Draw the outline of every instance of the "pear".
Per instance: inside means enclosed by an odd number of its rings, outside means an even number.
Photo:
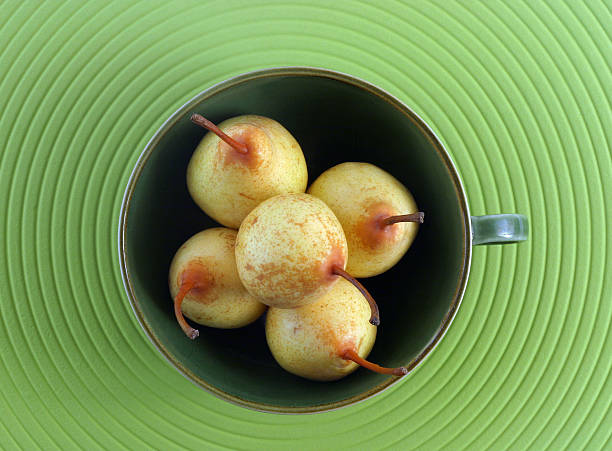
[[[258,301],[247,292],[240,281],[236,268],[234,247],[237,231],[219,227],[205,230],[196,234],[187,240],[177,251],[171,263],[169,273],[169,284],[170,292],[174,300],[175,314],[178,322],[187,336],[193,339],[200,334],[185,321],[183,314],[198,324],[219,328],[236,328],[244,326],[256,320],[266,310],[266,306]]]
[[[387,172],[369,163],[347,162],[335,166],[322,173],[312,184],[307,192],[325,202],[332,210],[340,222],[346,235],[348,250],[348,261],[347,272],[356,277],[371,277],[382,273],[394,266],[403,256],[411,245],[424,218],[424,213],[419,212],[413,196],[400,182]]]
[[[226,227],[237,229],[246,215],[262,201],[279,194],[305,191],[308,177],[306,163],[300,146],[291,134],[281,124],[270,118],[254,115],[245,115],[232,118],[222,122],[218,127],[199,114],[192,114],[191,121],[211,131],[204,136],[191,158],[187,171],[187,184],[190,194],[198,206],[209,216]]]
[[[239,229],[236,241],[236,262],[239,276],[247,291],[268,306],[287,309],[303,306],[317,301],[342,277],[358,287],[371,306],[371,321],[377,325],[379,320],[378,309],[373,299],[361,284],[344,270],[347,260],[347,245],[342,227],[333,213],[324,202],[307,194],[298,193],[275,196],[261,203],[245,218]]]
[[[406,367],[384,368],[365,360],[373,347],[376,338],[377,328],[368,322],[370,315],[370,307],[361,294],[352,284],[344,280],[339,280],[324,296],[315,303],[293,309],[270,308],[267,313],[265,327],[267,343],[276,361],[286,370],[301,377],[321,381],[330,381],[339,379],[355,371],[359,365],[380,373],[400,376],[407,373]]]

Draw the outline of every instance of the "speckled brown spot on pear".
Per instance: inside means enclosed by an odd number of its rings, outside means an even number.
[[[330,253],[321,261],[315,263],[315,269],[320,275],[322,282],[329,282],[336,280],[338,276],[333,273],[333,268],[336,266],[342,268],[344,268],[346,264],[346,255],[342,246],[334,239]]]
[[[237,129],[228,130],[228,134],[235,140],[247,146],[248,152],[244,153],[239,152],[221,139],[218,144],[219,154],[222,159],[223,166],[234,165],[238,167],[244,167],[245,169],[252,170],[257,168],[262,165],[263,160],[259,148],[266,145],[267,137],[264,131],[254,126],[246,124]]]
[[[397,214],[392,207],[385,203],[377,202],[368,206],[362,220],[358,222],[355,228],[355,232],[359,240],[366,246],[372,249],[376,249],[385,243],[393,242],[399,239],[401,232],[401,225],[397,224],[389,225],[384,225],[383,220],[389,217]]]
[[[213,275],[209,270],[206,263],[201,260],[193,260],[186,265],[184,270],[180,274],[176,285],[181,286],[188,282],[194,283],[187,296],[187,298],[191,301],[207,304],[212,302],[216,299],[207,295],[215,284],[215,279]]]

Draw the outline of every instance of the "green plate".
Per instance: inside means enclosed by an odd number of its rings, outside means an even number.
[[[232,449],[376,449],[603,449],[612,447],[612,358],[612,275],[610,270],[612,207],[612,135],[611,8],[608,2],[516,1],[297,2],[279,1],[24,2],[9,0],[0,4],[0,302],[0,447],[7,449],[171,449],[175,448]],[[461,308],[444,340],[417,371],[382,395],[339,411],[305,416],[283,416],[250,411],[218,399],[186,380],[151,345],[134,317],[123,288],[117,254],[118,212],[130,172],[149,138],[168,116],[194,95],[214,83],[254,69],[287,65],[319,66],[350,73],[384,88],[421,114],[443,140],[462,176],[473,215],[519,211],[530,218],[530,240],[518,246],[475,247],[469,285]]]

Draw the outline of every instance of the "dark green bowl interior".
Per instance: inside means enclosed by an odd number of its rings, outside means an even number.
[[[426,213],[425,220],[413,245],[401,262],[385,274],[362,280],[378,302],[381,313],[378,337],[370,357],[371,361],[387,366],[416,365],[448,325],[463,289],[469,256],[465,211],[459,185],[443,154],[415,119],[379,92],[328,74],[291,74],[280,71],[240,78],[204,92],[184,107],[161,128],[142,156],[131,183],[132,192],[124,225],[126,266],[134,306],[147,332],[168,358],[197,382],[236,402],[264,410],[313,411],[340,406],[368,395],[388,385],[393,379],[361,369],[338,382],[317,383],[291,375],[278,366],[267,348],[262,319],[249,327],[236,330],[220,330],[200,326],[200,338],[194,341],[187,339],[175,321],[167,283],[168,268],[174,253],[183,242],[198,231],[218,225],[198,208],[187,193],[185,176],[188,160],[206,131],[189,122],[190,113],[198,111],[216,123],[240,114],[257,114],[271,117],[282,123],[301,144],[308,166],[310,183],[328,167],[347,161],[371,162],[393,174],[412,192],[420,208]]]

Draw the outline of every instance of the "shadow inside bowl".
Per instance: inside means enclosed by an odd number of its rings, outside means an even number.
[[[279,73],[233,81],[204,92],[183,108],[175,120],[162,127],[139,161],[139,173],[131,182],[132,192],[124,225],[126,268],[133,297],[131,301],[147,333],[167,357],[197,383],[230,401],[263,410],[294,412],[334,408],[366,397],[388,385],[394,379],[361,369],[340,381],[322,383],[309,381],[292,375],[276,364],[267,347],[262,319],[243,329],[227,330],[199,327],[201,335],[195,342],[186,338],[175,320],[167,282],[169,265],[175,252],[185,240],[201,230],[218,225],[198,208],[187,193],[185,174],[190,157],[205,132],[188,120],[191,112],[200,112],[215,123],[240,114],[259,114],[276,119],[290,131],[302,146],[308,166],[310,183],[328,167],[347,161],[363,161],[372,163],[390,172],[411,190],[420,208],[427,214],[413,245],[396,266],[382,275],[362,281],[377,300],[381,313],[381,324],[370,360],[385,366],[411,365],[449,320],[448,314],[462,292],[468,256],[465,227],[466,216],[454,177],[442,155],[416,121],[382,97],[353,84],[328,77]]]

